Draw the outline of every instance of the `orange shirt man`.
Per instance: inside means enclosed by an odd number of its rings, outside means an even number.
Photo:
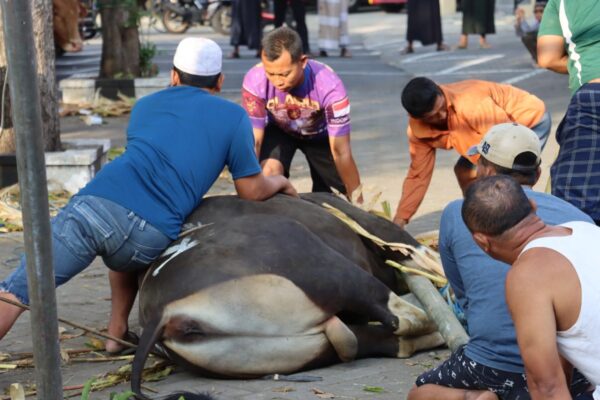
[[[402,103],[409,115],[409,125],[407,130],[411,163],[403,185],[402,195],[393,222],[403,227],[417,211],[427,191],[434,169],[436,149],[454,149],[461,155],[454,169],[459,184],[463,192],[475,177],[475,165],[478,157],[466,154],[470,147],[479,143],[486,132],[494,125],[507,122],[516,122],[532,129],[537,134],[543,146],[546,142],[551,128],[551,120],[542,100],[527,92],[509,85],[477,80],[471,80],[439,85],[427,78],[419,77],[411,80],[404,89],[402,95]]]

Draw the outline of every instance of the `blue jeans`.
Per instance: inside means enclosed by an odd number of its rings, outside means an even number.
[[[51,222],[53,263],[54,267],[55,283],[57,287],[65,283],[92,263],[96,256],[101,256],[106,266],[115,271],[128,272],[143,270],[161,254],[171,241],[168,237],[133,212],[105,199],[94,196],[75,196],[70,201]],[[23,255],[20,264],[0,285],[0,291],[13,293],[23,304],[29,304],[25,259]]]
[[[536,125],[531,128],[537,135],[540,140],[541,148],[544,149],[550,134],[552,125],[551,118],[550,114],[546,110],[542,118]]]

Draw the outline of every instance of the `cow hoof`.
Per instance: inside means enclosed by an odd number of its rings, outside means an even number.
[[[426,314],[422,309],[412,304],[393,293],[390,293],[390,297],[388,303],[388,310],[399,319],[398,326],[394,333],[399,336],[417,336],[433,332],[436,328]]]

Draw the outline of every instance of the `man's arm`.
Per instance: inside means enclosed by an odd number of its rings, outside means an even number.
[[[565,49],[565,44],[559,13],[559,0],[550,0],[545,8],[539,30],[537,44],[537,50],[538,64],[542,67],[556,72],[565,74],[568,73],[567,66],[568,56]]]
[[[258,128],[254,127],[253,129],[255,153],[256,153],[257,159],[260,159],[260,153],[264,136],[264,129],[262,128]]]
[[[558,73],[567,74],[568,72],[568,55],[565,49],[564,37],[556,35],[544,35],[538,37],[537,45],[538,63],[541,67],[551,70]]]
[[[431,180],[435,163],[435,149],[426,143],[412,136],[410,127],[408,131],[409,141],[409,150],[411,161],[408,172],[403,184],[402,195],[398,205],[393,222],[402,227],[407,223],[417,210],[425,196],[426,192]]]
[[[456,300],[463,310],[467,312],[467,301],[464,284],[459,266],[457,253],[455,255],[456,242],[462,237],[458,233],[460,228],[463,224],[460,209],[461,203],[454,201],[445,208],[440,219],[439,242],[438,248],[444,272],[447,279],[454,292]]]
[[[242,90],[242,106],[246,111],[251,121],[254,135],[254,146],[256,157],[259,158],[264,135],[264,129],[266,122],[267,115],[266,106],[266,100],[254,94],[246,88],[246,85],[251,86],[252,80],[246,76]]]
[[[281,175],[265,177],[262,172],[257,174],[237,179],[234,182],[235,188],[240,198],[258,201],[267,199],[279,192],[296,197],[299,197],[295,189],[291,184],[288,179]]]
[[[360,186],[360,178],[358,170],[352,155],[350,140],[350,135],[343,135],[345,136],[329,137],[329,142],[335,165],[338,173],[345,186],[348,199],[352,199],[352,193]],[[362,202],[361,198],[358,202]]]
[[[268,198],[279,192],[298,197],[297,192],[288,180],[283,176],[272,176],[266,177],[262,172],[255,154],[255,141],[252,132],[251,124],[247,115],[244,112],[241,116],[237,130],[233,137],[229,150],[227,160],[227,164],[234,180],[234,184],[238,195],[242,198],[252,200],[263,200]]]
[[[506,287],[506,299],[515,325],[518,343],[525,366],[529,391],[533,400],[540,399],[571,399],[556,342],[556,326],[554,310],[550,288],[546,281],[551,278],[539,273],[539,266],[548,263],[552,263],[544,249],[532,249],[523,254],[510,270],[507,276]]]

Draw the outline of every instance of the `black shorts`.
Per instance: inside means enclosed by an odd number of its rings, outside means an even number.
[[[432,384],[460,389],[473,390],[488,390],[496,394],[500,399],[515,400],[529,400],[530,396],[527,387],[526,377],[524,373],[514,373],[485,366],[472,360],[464,354],[465,345],[451,354],[450,358],[435,368],[424,373],[417,378],[416,385]],[[589,389],[590,384],[582,374],[574,370],[570,391],[573,397],[577,399],[588,399],[584,397]]]
[[[331,151],[328,138],[298,138],[286,133],[274,124],[270,124],[265,127],[263,141],[260,152],[260,162],[269,159],[274,159],[280,161],[283,165],[285,177],[289,177],[290,166],[295,153],[297,149],[303,152],[308,162],[313,184],[312,192],[331,192],[331,186],[343,194],[347,193],[345,187],[337,171]]]

